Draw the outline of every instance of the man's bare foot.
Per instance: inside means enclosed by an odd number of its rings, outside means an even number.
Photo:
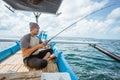
[[[56,59],[56,56],[52,54],[53,55],[49,55],[51,56],[46,60],[50,61],[48,60]]]

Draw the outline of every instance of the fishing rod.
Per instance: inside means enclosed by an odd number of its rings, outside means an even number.
[[[98,10],[94,11],[91,13],[77,20],[71,24],[70,25],[59,32],[50,39],[47,41],[49,42],[60,34],[64,31],[66,30],[75,24],[81,21],[87,17],[100,11],[110,7],[115,5],[116,4],[113,4],[109,5]]]

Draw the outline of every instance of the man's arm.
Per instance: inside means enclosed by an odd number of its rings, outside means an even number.
[[[38,49],[43,48],[45,46],[42,42],[42,44],[40,44],[34,47],[30,48],[21,48],[22,50],[23,55],[25,56],[29,55]]]

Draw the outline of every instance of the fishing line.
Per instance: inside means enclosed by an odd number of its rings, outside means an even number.
[[[110,5],[109,5],[98,10],[94,11],[87,15],[77,20],[71,24],[70,25],[59,32],[50,39],[47,41],[49,42],[60,34],[64,31],[66,30],[75,24],[81,21],[87,17],[92,15],[93,14],[94,14],[100,11],[110,7],[115,5],[116,4],[112,4]]]

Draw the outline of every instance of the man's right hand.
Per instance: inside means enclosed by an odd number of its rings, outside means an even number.
[[[46,40],[42,43],[46,46],[48,42],[48,40]]]
[[[44,48],[45,47],[44,43],[42,43],[38,45],[38,48]]]
[[[45,48],[48,42],[48,40],[45,41],[37,46],[40,48]]]

